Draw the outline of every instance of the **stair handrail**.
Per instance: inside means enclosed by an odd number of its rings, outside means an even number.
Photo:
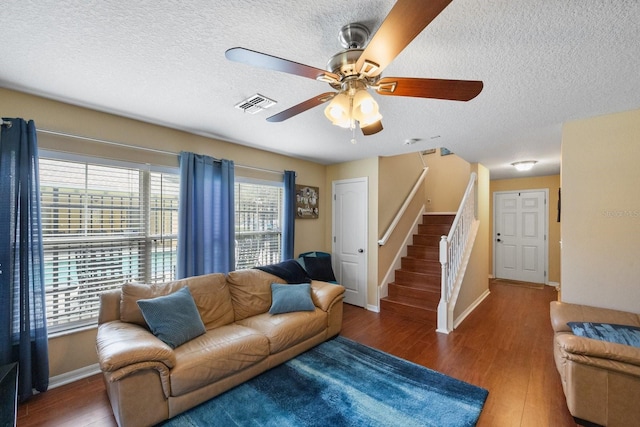
[[[463,258],[465,251],[465,246],[471,225],[476,219],[475,185],[477,178],[477,174],[472,171],[468,184],[449,233],[447,236],[441,236],[439,258],[442,267],[441,284],[441,305],[446,306],[449,304],[457,277]],[[438,330],[451,330],[452,319],[440,312],[439,307],[438,326]],[[446,325],[440,325],[441,322]]]
[[[385,233],[382,238],[378,242],[378,246],[384,246],[387,242],[413,199],[425,178],[428,171],[428,167],[424,166],[421,174],[418,178],[411,191],[405,200],[403,204]]]

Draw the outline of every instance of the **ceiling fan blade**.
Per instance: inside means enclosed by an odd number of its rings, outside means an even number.
[[[378,121],[373,123],[367,126],[361,128],[362,133],[366,136],[375,134],[383,130],[383,126],[380,120]]]
[[[324,103],[332,99],[336,94],[335,92],[327,92],[307,100],[290,108],[283,111],[267,118],[266,120],[270,122],[281,122],[301,113]]]
[[[253,66],[283,72],[308,78],[330,82],[339,80],[339,76],[333,73],[317,68],[274,56],[240,47],[236,47],[227,50],[225,53],[226,58],[233,61],[247,64]]]
[[[361,70],[370,76],[378,76],[400,52],[453,0],[398,0],[389,13],[357,61],[355,70]]]
[[[386,77],[379,80],[376,92],[382,95],[403,96],[427,98],[462,101],[468,101],[474,98],[482,91],[483,85],[482,81],[415,78],[408,78]]]

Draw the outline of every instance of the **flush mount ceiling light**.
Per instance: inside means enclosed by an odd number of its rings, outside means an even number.
[[[523,161],[511,163],[511,165],[515,167],[518,171],[527,171],[531,169],[538,162],[534,160],[526,160],[528,161]]]

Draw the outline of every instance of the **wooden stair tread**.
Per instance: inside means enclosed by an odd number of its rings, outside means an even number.
[[[449,214],[423,214],[423,224],[446,224],[451,225],[455,219],[455,215]]]
[[[413,298],[404,296],[399,296],[389,297],[390,296],[383,298],[383,300],[412,307],[433,311],[437,311],[437,303],[435,307],[431,304],[422,304],[417,300]]]
[[[410,284],[406,284],[397,282],[393,282],[389,284],[389,285],[413,291],[433,293],[440,295],[441,291],[439,287],[433,287],[417,286]]]
[[[424,277],[426,281],[426,279],[430,279],[436,277],[438,278],[442,276],[441,275],[440,271],[431,273],[427,272],[421,272],[410,270],[411,269],[399,268],[401,269],[396,269],[396,273],[400,272],[401,273],[406,273],[411,275],[415,277]]]

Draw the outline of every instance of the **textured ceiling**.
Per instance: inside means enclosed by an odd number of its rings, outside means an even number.
[[[454,0],[385,70],[383,76],[446,78],[484,81],[482,94],[468,102],[377,96],[385,130],[368,138],[356,133],[356,145],[350,144],[351,132],[330,125],[319,106],[281,123],[268,123],[264,118],[331,89],[326,83],[226,61],[224,51],[237,45],[324,69],[329,58],[341,50],[337,33],[342,26],[355,21],[367,25],[373,34],[393,5],[393,0],[335,0],[309,1],[273,0],[157,1],[5,0],[0,11],[0,86],[10,88],[196,133],[326,164],[445,146],[469,162],[480,162],[490,169],[492,179],[514,177],[510,163],[533,158],[539,162],[530,174],[542,175],[559,173],[562,123],[569,120],[640,108],[640,0]],[[233,108],[235,104],[257,92],[278,102],[272,109],[251,116]],[[420,140],[412,146],[403,143],[412,137]]]

